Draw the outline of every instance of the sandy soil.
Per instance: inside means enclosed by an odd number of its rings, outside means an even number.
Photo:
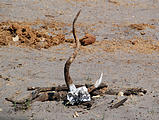
[[[66,120],[76,119],[91,120],[115,120],[119,119],[124,120],[147,120],[158,120],[159,118],[159,44],[159,0],[73,0],[42,0],[38,1],[28,0],[0,0],[0,7],[0,78],[0,120],[59,120],[57,119]],[[72,53],[74,45],[71,41],[73,39],[71,31],[72,20],[80,8],[82,11],[77,22],[76,27],[79,38],[83,37],[85,33],[90,33],[96,36],[96,41],[94,44],[86,46],[81,46],[81,50],[75,61],[71,67],[71,74],[74,82],[79,84],[92,83],[99,77],[102,71],[104,74],[103,82],[107,83],[110,87],[119,88],[142,87],[149,92],[143,96],[133,96],[128,99],[123,106],[116,109],[108,109],[109,103],[117,98],[117,96],[106,95],[96,100],[96,105],[98,106],[90,110],[74,107],[66,107],[60,102],[51,101],[43,102],[36,102],[32,104],[31,108],[25,111],[14,111],[11,103],[5,100],[6,97],[14,97],[18,100],[28,94],[27,87],[32,86],[52,86],[64,84],[63,68],[66,60]],[[75,118],[72,116],[77,112],[79,116]]]

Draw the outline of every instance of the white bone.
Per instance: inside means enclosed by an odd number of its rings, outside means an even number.
[[[100,78],[96,81],[94,85],[96,87],[94,88],[98,88],[102,81],[103,74],[102,72]]]
[[[74,89],[73,87],[73,91],[68,92],[67,96],[67,100],[68,100],[70,104],[74,105],[75,104],[79,104],[81,102],[91,101],[91,97],[89,93],[88,92],[88,88],[87,90],[86,86],[81,86],[83,87],[76,88]]]
[[[70,104],[74,105],[75,104],[79,104],[81,102],[91,101],[91,97],[89,93],[87,88],[85,87],[87,86],[81,86],[83,87],[76,88],[76,87],[73,83],[69,85],[69,90],[70,90],[67,95],[67,100],[68,100]],[[101,73],[101,75],[99,79],[95,82],[94,87],[97,88],[98,88],[102,81],[103,73]]]
[[[76,91],[76,87],[73,83],[69,85],[69,89],[71,93],[72,92]]]

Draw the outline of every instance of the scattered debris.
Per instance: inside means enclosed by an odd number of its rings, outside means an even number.
[[[138,95],[142,93],[144,94],[148,93],[146,92],[148,91],[142,88],[125,88],[121,89],[108,89],[106,92],[106,94],[113,95],[118,95],[119,92],[123,91],[123,95],[126,96],[134,95]]]
[[[126,89],[124,92],[124,95],[128,96],[131,95],[138,95],[142,93],[142,94],[146,94],[147,92],[148,91],[142,88],[128,88],[130,89]]]
[[[68,102],[67,97],[68,91],[68,87],[65,85],[61,85],[63,86],[51,87],[28,87],[28,91],[34,90],[27,96],[27,98],[19,100],[16,100],[12,98],[6,98],[6,100],[12,102],[14,106],[16,103],[16,107],[19,108],[24,108],[22,109],[29,107],[28,104],[28,100],[30,104],[37,101],[43,101],[41,102],[48,101],[64,101],[65,106],[66,105],[71,105],[66,102]],[[111,95],[116,95],[122,90],[120,89],[114,89],[110,87],[109,88],[106,84],[102,83],[100,86],[89,93],[91,97],[91,101],[84,102],[80,103],[81,107],[85,106],[86,109],[91,109],[95,99],[99,97],[92,97],[95,96],[102,96],[106,94]],[[146,94],[147,91],[141,88],[125,88],[123,89],[122,89],[124,96],[139,95],[140,92],[140,95],[143,91],[143,94]],[[89,84],[87,84],[85,85],[87,89],[88,89],[95,85]],[[78,88],[84,86],[82,85],[74,85]],[[137,92],[134,92],[135,91]]]
[[[23,107],[23,109],[27,109],[31,103],[38,101],[43,101],[41,102],[48,101],[64,101],[65,106],[66,105],[71,105],[66,103],[69,101],[67,100],[68,88],[66,85],[61,85],[63,86],[51,87],[28,87],[29,92],[30,91],[33,90],[33,92],[31,92],[28,96],[23,99],[19,100],[16,100],[12,98],[6,98],[6,100],[12,102],[14,107],[16,104],[17,109],[21,110]],[[90,96],[96,96],[97,94],[101,96],[105,94],[104,93],[100,91],[104,90],[103,91],[108,87],[106,84],[102,83],[98,88],[99,89],[94,89],[90,94]],[[93,103],[94,103],[94,100],[89,101],[80,103],[82,106],[80,107],[84,106],[88,109],[90,109],[91,108]],[[91,84],[87,84],[85,85],[88,89],[94,85]],[[78,88],[84,86],[82,85],[74,85]],[[28,102],[29,100],[29,104],[28,106]]]

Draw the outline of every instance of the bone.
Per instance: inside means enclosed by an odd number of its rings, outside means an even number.
[[[77,38],[75,30],[75,23],[79,15],[81,10],[80,10],[75,17],[73,21],[72,29],[74,38],[76,45],[76,47],[73,54],[72,53],[72,57],[71,55],[67,61],[66,61],[64,69],[64,75],[66,84],[70,92],[70,89],[72,89],[72,86],[69,85],[73,85],[73,81],[70,75],[69,71],[71,64],[75,59],[78,53],[80,45],[79,39]]]
[[[100,78],[96,81],[94,85],[88,89],[88,91],[89,93],[93,91],[95,89],[99,87],[102,81],[103,74],[102,72]]]
[[[103,73],[101,73],[101,75],[99,79],[97,80],[95,84],[94,83],[95,88],[98,88],[100,85],[102,81]]]
[[[69,87],[70,92],[76,91],[76,86],[74,84],[70,84]]]

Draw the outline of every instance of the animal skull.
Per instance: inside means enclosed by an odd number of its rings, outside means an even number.
[[[78,104],[82,102],[91,101],[91,97],[89,93],[87,88],[85,87],[87,86],[84,86],[77,88],[76,87],[74,84],[70,84],[69,86],[70,90],[67,95],[67,99],[71,105]],[[94,88],[100,87],[98,86],[100,85],[102,81],[103,73],[101,73],[101,75],[99,79],[98,79],[94,85]]]

